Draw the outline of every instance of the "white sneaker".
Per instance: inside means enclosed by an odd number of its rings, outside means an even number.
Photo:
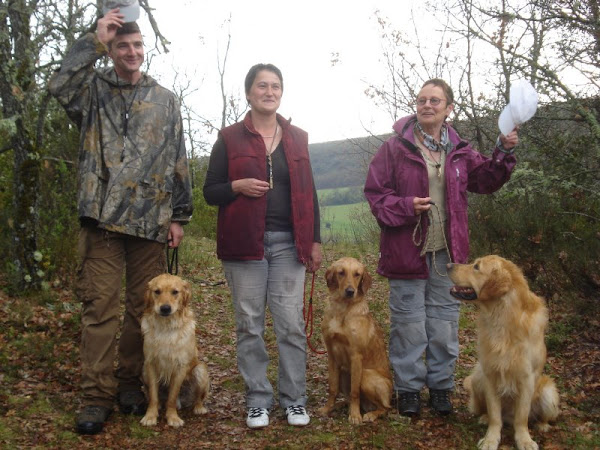
[[[246,421],[247,426],[252,429],[265,427],[269,425],[269,411],[265,408],[252,407],[248,409],[248,415]]]
[[[298,426],[306,426],[310,422],[310,418],[304,407],[300,405],[293,405],[286,408],[287,421],[289,425]]]

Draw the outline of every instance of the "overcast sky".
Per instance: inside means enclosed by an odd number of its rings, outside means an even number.
[[[219,120],[221,108],[217,67],[217,54],[225,51],[228,29],[231,35],[231,45],[226,70],[226,88],[243,98],[243,80],[249,68],[256,63],[273,63],[282,70],[284,81],[284,94],[279,112],[309,133],[310,143],[364,136],[365,128],[375,133],[385,133],[391,130],[391,118],[384,112],[377,109],[364,93],[368,82],[379,82],[384,78],[379,34],[374,12],[379,9],[397,28],[408,25],[412,1],[360,0],[356,2],[345,0],[262,1],[234,0],[149,0],[161,33],[171,41],[170,53],[153,58],[150,73],[155,76],[167,87],[171,87],[174,70],[193,78],[197,91],[192,100],[199,113]],[[143,12],[140,21],[148,48],[153,46],[153,35],[146,16]],[[332,54],[338,54],[339,62],[332,66]],[[231,15],[231,25],[227,28],[226,21]]]

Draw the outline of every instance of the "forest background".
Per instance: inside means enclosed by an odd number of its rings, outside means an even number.
[[[472,257],[490,253],[499,254],[521,265],[534,291],[546,298],[551,312],[548,371],[558,380],[564,412],[553,434],[543,438],[544,448],[600,448],[598,425],[600,398],[599,312],[600,308],[600,99],[599,95],[600,11],[596,0],[503,0],[499,2],[458,0],[425,4],[441,36],[426,42],[414,30],[396,29],[391,21],[376,11],[372,16],[380,31],[382,79],[368,84],[363,93],[393,121],[414,111],[414,96],[424,80],[437,76],[448,80],[455,91],[456,111],[452,119],[460,134],[485,154],[497,138],[497,114],[508,101],[511,81],[522,78],[531,82],[541,96],[537,115],[521,128],[517,167],[509,183],[494,195],[470,197],[469,211]],[[183,435],[163,427],[164,436],[123,418],[96,440],[81,438],[71,431],[76,408],[78,319],[79,306],[71,288],[77,264],[76,183],[78,132],[46,90],[48,79],[74,40],[94,27],[100,4],[77,0],[0,0],[0,231],[0,252],[5,255],[0,270],[0,442],[8,448],[61,448],[68,445],[116,447],[158,446],[175,438],[181,447],[218,442],[229,448],[247,445],[293,447],[293,432],[282,426],[260,436],[247,433],[241,426],[243,388],[235,368],[232,326],[221,321],[231,312],[219,265],[214,256],[215,210],[203,202],[202,187],[212,132],[243,117],[246,105],[225,86],[228,44],[236,38],[234,28],[227,31],[223,51],[217,58],[221,97],[213,115],[200,115],[190,103],[191,80],[177,76],[170,87],[180,98],[194,185],[195,212],[181,251],[183,274],[195,282],[198,293],[199,335],[214,378],[213,414],[227,416],[218,426],[189,416],[188,420],[202,424]],[[360,194],[368,161],[386,137],[365,128],[363,137],[310,145],[311,157],[322,208],[325,265],[344,253],[359,257],[375,272],[378,230]],[[321,422],[303,436],[305,447],[473,448],[483,430],[466,411],[464,395],[459,384],[455,401],[459,413],[449,423],[430,416],[412,425],[393,414],[380,423],[355,429],[347,425],[343,414]],[[465,308],[461,320],[461,356],[458,376],[466,374],[474,362],[473,309]],[[372,310],[387,331],[386,281],[378,278],[373,289]],[[317,355],[309,370],[316,406],[324,396],[326,364]],[[152,0],[141,0],[156,38],[154,52],[168,51],[168,36],[161,35],[159,18],[152,15]],[[313,344],[319,346],[318,321],[324,300],[316,305]],[[324,299],[326,290],[319,272],[314,296]],[[494,62],[490,64],[479,63],[482,53]],[[502,442],[511,446],[510,432]],[[145,68],[152,74],[152,57]]]

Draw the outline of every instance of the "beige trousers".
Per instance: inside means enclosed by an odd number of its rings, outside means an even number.
[[[117,392],[140,389],[142,385],[141,377],[143,362],[143,344],[139,321],[144,308],[144,293],[148,282],[157,275],[166,271],[165,245],[158,242],[107,231],[92,227],[82,227],[79,238],[79,250],[80,262],[76,287],[78,299],[82,302],[81,321],[81,344],[80,348],[82,404],[103,406],[112,408]],[[125,269],[125,305],[123,321],[119,338],[122,280]],[[115,350],[118,340],[118,362],[115,373]]]

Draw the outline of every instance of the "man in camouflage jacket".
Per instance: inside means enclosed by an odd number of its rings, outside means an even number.
[[[142,37],[136,22],[125,23],[117,8],[98,20],[97,31],[86,35],[75,43],[49,84],[50,90],[80,129],[78,210],[82,226],[79,239],[80,265],[77,282],[77,294],[82,302],[81,373],[82,407],[76,422],[78,433],[93,434],[100,432],[113,407],[116,394],[122,413],[145,414],[146,402],[142,389],[141,374],[143,363],[142,337],[139,323],[144,304],[143,296],[148,281],[165,270],[165,243],[176,248],[183,237],[183,225],[191,220],[192,208],[191,186],[179,104],[174,95],[140,70],[144,57]],[[121,283],[124,268],[126,273],[125,314],[118,347],[118,368],[113,375],[114,356],[118,329]],[[113,60],[113,68],[95,70],[95,62],[106,55]]]

